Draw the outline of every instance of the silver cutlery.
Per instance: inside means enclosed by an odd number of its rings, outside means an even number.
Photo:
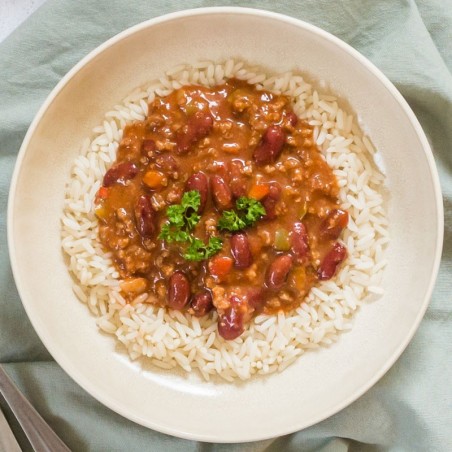
[[[31,445],[36,452],[70,452],[70,450],[56,434],[14,384],[0,364],[0,392],[20,424]]]
[[[19,446],[9,425],[1,410],[0,411],[0,452],[21,452],[20,446]]]

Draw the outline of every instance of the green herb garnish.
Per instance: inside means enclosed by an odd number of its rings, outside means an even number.
[[[171,226],[181,228],[186,225],[189,229],[193,229],[200,220],[200,215],[196,214],[200,204],[200,193],[194,190],[184,193],[180,204],[176,204],[168,207],[167,214]]]
[[[176,242],[185,242],[189,241],[190,235],[188,232],[178,229],[169,224],[162,225],[162,229],[158,238],[165,241],[169,243]]]
[[[168,207],[167,211],[168,223],[162,226],[161,231],[158,238],[169,243],[175,242],[189,244],[182,256],[187,260],[198,261],[209,258],[222,249],[222,239],[215,237],[210,237],[207,244],[189,232],[199,223],[201,217],[197,212],[201,202],[199,192],[195,190],[184,193],[180,204],[175,204]]]
[[[242,197],[237,200],[236,205],[237,209],[245,212],[245,216],[244,220],[247,226],[251,226],[263,216],[267,213],[262,203],[252,198]]]
[[[201,240],[195,237],[191,237],[190,244],[183,256],[187,260],[199,261],[201,260],[208,259],[214,255],[222,249],[222,240],[217,237],[210,237],[207,245]]]
[[[257,221],[267,213],[262,203],[252,198],[240,197],[236,202],[236,208],[239,212],[232,210],[224,211],[218,223],[218,228],[221,230],[238,231],[253,225]]]
[[[236,211],[232,210],[227,211],[223,211],[222,215],[218,223],[218,228],[221,230],[237,231],[246,228],[246,224],[244,220],[238,215]]]

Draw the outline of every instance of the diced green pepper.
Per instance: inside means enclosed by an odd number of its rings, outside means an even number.
[[[288,251],[291,247],[291,243],[289,234],[287,230],[282,228],[276,230],[275,235],[274,244],[274,248],[280,251]]]
[[[298,216],[299,220],[302,220],[307,213],[307,202],[305,201],[300,208],[299,213],[298,211]]]

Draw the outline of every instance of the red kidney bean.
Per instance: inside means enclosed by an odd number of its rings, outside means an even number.
[[[268,288],[276,290],[281,289],[284,285],[286,281],[293,264],[293,258],[289,255],[281,255],[276,258],[270,265],[267,269],[265,277],[266,284]]]
[[[137,200],[135,206],[135,217],[136,221],[137,229],[140,235],[144,238],[150,238],[154,235],[156,227],[155,224],[155,218],[156,214],[152,206],[151,200],[148,195],[141,195]]]
[[[305,225],[301,222],[295,222],[293,226],[291,235],[292,249],[292,253],[298,263],[303,263],[307,262],[308,258],[309,250],[309,245],[307,231]]]
[[[209,182],[207,177],[203,172],[199,172],[191,175],[186,183],[185,190],[188,191],[195,190],[199,192],[200,196],[200,205],[198,209],[198,213],[203,213],[208,198],[208,194]]]
[[[280,126],[274,125],[267,128],[267,129],[264,133],[260,142],[255,149],[253,153],[253,159],[257,165],[266,165],[275,162],[281,153],[282,151],[285,140],[285,136],[284,132]]]
[[[346,258],[347,254],[347,250],[345,246],[338,242],[336,242],[328,253],[324,258],[322,262],[317,271],[317,275],[319,280],[328,280],[332,278],[336,272],[337,268],[342,261]]]
[[[243,316],[238,308],[241,301],[234,295],[231,299],[231,305],[224,313],[219,316],[218,321],[218,331],[220,336],[227,340],[232,340],[238,337],[242,334],[244,330],[243,320]]]
[[[175,271],[172,275],[169,280],[168,306],[173,309],[181,310],[185,307],[189,300],[190,294],[190,284],[187,277],[184,273],[180,271]]]
[[[224,179],[226,181],[228,180],[229,176],[229,165],[227,165],[223,162],[218,161],[214,161],[212,165],[212,172],[218,175]]]
[[[188,151],[191,145],[192,145],[207,135],[211,130],[213,126],[213,117],[209,113],[202,111],[198,111],[188,119],[187,123],[176,132],[177,151],[180,153],[184,153]]]
[[[247,292],[245,295],[245,299],[249,306],[256,312],[260,312],[262,309],[264,305],[265,301],[264,294],[264,290],[261,288],[255,287],[251,287]]]
[[[234,198],[238,198],[247,195],[247,178],[243,175],[242,171],[244,166],[243,162],[239,160],[234,160],[230,162],[229,169],[229,184],[232,194]]]
[[[232,194],[230,188],[222,177],[217,175],[213,175],[210,180],[213,198],[218,209],[224,210],[232,207]]]
[[[204,289],[193,296],[190,302],[190,306],[193,313],[196,317],[202,317],[208,313],[213,309],[213,305],[212,296],[209,290]]]
[[[141,154],[146,157],[150,157],[153,152],[154,152],[156,148],[155,141],[151,139],[144,139],[142,143],[141,150]]]
[[[247,268],[251,265],[253,261],[253,257],[251,251],[249,241],[247,235],[243,232],[232,234],[230,243],[231,247],[231,253],[234,258],[235,267],[239,269],[243,269]]]
[[[155,160],[157,168],[167,172],[174,172],[179,170],[179,165],[175,158],[173,156],[166,154],[165,154],[156,158],[156,160]]]
[[[286,115],[288,122],[292,127],[295,127],[298,121],[298,117],[297,116],[293,111],[289,111]]]
[[[262,218],[268,220],[272,220],[276,218],[276,206],[280,199],[282,191],[280,185],[275,182],[269,185],[269,192],[267,196],[261,201],[265,209],[266,215]]]
[[[325,220],[321,223],[319,231],[319,236],[321,240],[336,240],[340,235],[343,229],[347,226],[348,222],[348,212],[340,209],[332,209],[329,213]]]
[[[122,162],[110,168],[105,174],[103,180],[103,186],[107,187],[111,186],[117,183],[124,184],[127,180],[131,180],[138,174],[139,170],[135,164],[131,162]]]

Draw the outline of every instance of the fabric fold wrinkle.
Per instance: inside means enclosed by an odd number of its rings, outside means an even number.
[[[171,1],[157,0],[153,2],[138,0],[127,5],[121,0],[79,0],[50,0],[0,45],[0,234],[0,360],[10,362],[5,367],[16,383],[41,414],[72,450],[143,451],[289,451],[404,451],[419,450],[452,451],[450,432],[452,397],[450,386],[452,339],[450,295],[452,291],[452,236],[450,224],[452,220],[452,53],[450,39],[452,11],[447,3],[440,0],[410,1],[405,0],[320,2],[306,0],[276,4],[272,0],[224,1],[207,0]],[[6,246],[6,216],[8,188],[15,158],[28,126],[49,93],[67,71],[84,56],[107,39],[130,26],[158,15],[186,8],[220,6],[247,6],[281,12],[317,25],[339,36],[366,56],[394,82],[415,111],[432,145],[443,188],[446,223],[444,254],[437,285],[429,308],[419,330],[402,356],[381,380],[357,401],[332,417],[303,431],[272,440],[236,445],[205,444],[176,438],[144,428],[111,411],[91,397],[68,376],[50,357],[31,326],[22,306],[12,278]],[[15,434],[24,450],[30,450],[19,428],[7,414]],[[7,412],[4,401],[0,400],[0,407]]]

